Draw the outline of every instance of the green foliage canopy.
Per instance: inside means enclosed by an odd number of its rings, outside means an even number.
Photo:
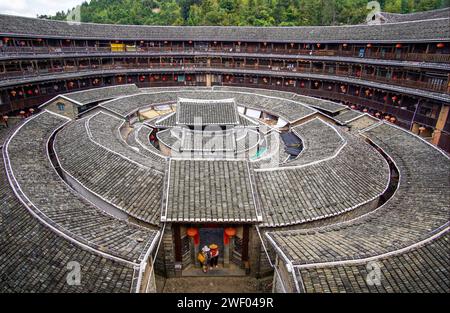
[[[81,5],[81,22],[88,22],[114,24],[157,25],[214,25],[263,26],[290,26],[354,24],[363,23],[368,12],[366,8],[368,0],[92,0]],[[383,11],[395,13],[406,13],[423,11],[450,6],[450,0],[381,0],[379,2]],[[37,17],[64,20],[70,10],[66,12],[59,12],[53,16],[42,15]]]

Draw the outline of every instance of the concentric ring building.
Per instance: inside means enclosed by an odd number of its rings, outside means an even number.
[[[64,22],[0,15],[0,136],[1,140],[0,195],[0,292],[157,292],[156,279],[186,277],[201,272],[196,256],[202,246],[213,242],[219,245],[221,274],[249,276],[267,283],[264,289],[276,292],[450,292],[449,226],[450,208],[450,9],[410,14],[380,14],[374,24],[325,27],[170,27],[110,25]]]

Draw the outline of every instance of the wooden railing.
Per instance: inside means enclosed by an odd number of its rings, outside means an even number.
[[[329,76],[335,76],[378,82],[393,85],[403,86],[418,89],[436,92],[449,93],[445,84],[439,85],[433,85],[427,82],[421,81],[416,81],[404,79],[396,79],[366,74],[359,75],[346,71],[311,68],[283,67],[264,65],[256,65],[233,64],[213,63],[209,65],[206,63],[186,63],[182,64],[176,63],[152,63],[148,64],[136,63],[122,63],[118,64],[99,65],[81,66],[69,66],[47,69],[41,69],[38,71],[17,71],[0,73],[0,80],[6,80],[18,78],[22,78],[49,75],[56,73],[69,73],[73,72],[98,71],[122,69],[177,69],[186,70],[200,68],[212,68],[246,70],[254,70],[276,72],[288,74],[291,73],[317,74]]]
[[[316,50],[299,49],[263,48],[249,48],[236,46],[234,47],[177,47],[137,47],[131,51],[124,50],[122,51],[111,51],[111,47],[91,47],[87,46],[85,47],[4,47],[0,48],[0,55],[54,54],[67,54],[71,53],[78,54],[105,53],[116,53],[133,55],[147,53],[153,53],[157,54],[173,52],[186,53],[221,53],[225,54],[230,53],[253,53],[262,55],[267,54],[294,55],[328,56],[345,57],[354,57],[364,59],[401,60],[425,62],[446,63],[450,63],[450,54],[424,53],[410,53],[378,52],[373,52],[369,50],[365,50],[361,58],[359,51],[339,50],[326,50],[322,49]]]

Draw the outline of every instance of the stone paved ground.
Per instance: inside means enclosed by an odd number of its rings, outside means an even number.
[[[260,284],[257,279],[248,276],[244,277],[192,277],[170,278],[165,280],[165,285],[163,281],[159,280],[158,292],[175,293],[183,293],[187,292],[198,293],[207,293],[211,292],[220,293],[243,293],[256,292],[254,293],[262,292],[260,288]]]

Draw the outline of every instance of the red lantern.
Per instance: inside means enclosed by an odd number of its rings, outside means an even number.
[[[191,227],[187,229],[187,234],[188,236],[193,238],[194,240],[194,244],[197,245],[199,244],[199,237],[200,239],[199,233],[197,228]]]
[[[193,237],[197,235],[198,233],[198,229],[194,227],[191,227],[187,229],[187,234],[189,237]]]
[[[367,48],[371,48],[372,46],[373,45],[369,43],[368,45],[367,43]]]
[[[345,43],[341,46],[343,46],[345,48],[349,45]]]
[[[437,46],[437,48],[444,48],[445,44],[443,43],[439,43],[435,46]]]
[[[226,227],[224,233],[224,244],[227,245],[229,244],[229,238],[235,236],[236,234],[236,229],[232,227]]]
[[[398,45],[397,43],[395,47],[398,48],[402,48],[402,44],[398,43]]]
[[[232,227],[229,227],[225,228],[225,234],[230,237],[232,237],[236,235],[236,228]]]

